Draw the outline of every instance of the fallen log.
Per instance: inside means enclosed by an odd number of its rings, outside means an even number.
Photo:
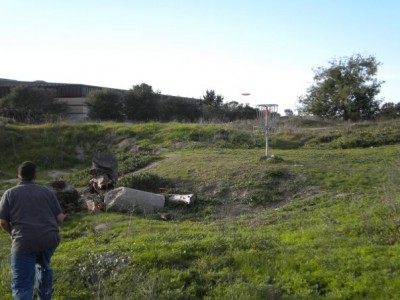
[[[158,211],[164,207],[165,202],[165,198],[163,195],[151,193],[134,189],[124,187],[120,187],[115,189],[108,192],[104,195],[104,200],[106,207],[106,211],[110,211],[128,213],[152,213]]]
[[[194,194],[181,195],[177,194],[170,194],[166,195],[166,200],[169,202],[180,202],[188,204],[193,204],[196,199],[196,195]]]

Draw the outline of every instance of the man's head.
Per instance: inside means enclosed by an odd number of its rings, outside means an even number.
[[[18,175],[19,179],[25,181],[29,181],[35,179],[36,175],[36,166],[33,162],[29,161],[24,161],[18,168]]]

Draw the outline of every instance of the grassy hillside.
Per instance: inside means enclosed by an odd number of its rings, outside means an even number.
[[[198,194],[197,202],[191,206],[168,204],[165,209],[175,217],[169,222],[161,221],[158,214],[136,215],[105,213],[90,215],[86,212],[75,213],[61,228],[62,241],[53,259],[55,275],[55,299],[396,299],[400,297],[400,208],[399,183],[400,145],[399,122],[375,123],[334,123],[302,118],[284,120],[271,140],[271,151],[276,157],[270,160],[259,160],[264,153],[264,140],[253,123],[209,124],[150,123],[146,124],[59,124],[34,126],[0,125],[0,190],[12,187],[18,162],[32,158],[39,166],[40,183],[47,183],[56,169],[63,176],[57,178],[72,183],[80,190],[86,186],[92,156],[97,151],[112,151],[118,158],[122,185],[156,192],[161,186],[169,192]],[[0,233],[0,298],[10,298],[9,237]]]

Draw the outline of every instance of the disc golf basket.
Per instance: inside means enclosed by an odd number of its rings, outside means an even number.
[[[265,131],[266,143],[266,147],[265,158],[267,158],[271,157],[269,154],[269,137],[271,133],[275,128],[276,130],[276,122],[279,116],[277,112],[278,110],[278,105],[276,104],[258,104],[260,105],[256,105],[257,111],[257,116],[261,124],[261,126],[264,130]]]

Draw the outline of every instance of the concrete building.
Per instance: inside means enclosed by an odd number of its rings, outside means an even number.
[[[0,99],[10,93],[12,89],[18,86],[26,86],[34,88],[38,88],[54,90],[58,101],[64,102],[68,104],[67,120],[76,121],[84,121],[88,120],[88,108],[85,102],[85,98],[92,90],[110,89],[124,95],[129,90],[117,89],[112,89],[103,87],[79,84],[52,83],[44,81],[20,81],[0,78]],[[192,98],[159,94],[160,99],[161,101],[176,100],[194,101],[199,104],[204,100]]]
[[[79,84],[51,83],[43,81],[36,81],[30,82],[5,79],[0,79],[0,98],[5,96],[11,92],[12,88],[19,86],[26,86],[34,88],[50,89],[55,91],[58,102],[59,101],[67,103],[68,107],[67,116],[67,120],[78,121],[83,121],[87,120],[88,108],[85,103],[85,99],[89,92],[96,90],[100,90],[106,88],[103,87]],[[127,92],[127,90],[115,89],[110,89],[122,94]]]
[[[18,86],[26,86],[34,88],[39,88],[53,90],[56,94],[56,98],[58,101],[67,103],[68,107],[66,120],[71,121],[87,121],[89,109],[85,102],[86,96],[92,91],[104,89],[107,89],[115,91],[123,95],[128,92],[128,90],[116,89],[112,89],[104,87],[82,84],[60,83],[55,83],[43,81],[20,81],[0,78],[0,99],[10,93],[12,89]],[[160,98],[160,101],[177,100],[181,100],[195,102],[200,105],[203,100],[194,98],[158,94]]]

